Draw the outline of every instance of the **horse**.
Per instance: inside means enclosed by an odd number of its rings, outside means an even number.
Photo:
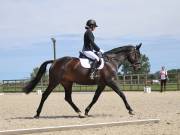
[[[52,64],[51,65],[49,69],[49,82],[48,86],[44,92],[43,92],[41,100],[38,108],[34,117],[35,118],[39,118],[43,105],[45,101],[53,90],[58,84],[60,84],[64,87],[65,95],[65,101],[67,101],[77,114],[81,118],[88,116],[88,114],[91,108],[97,101],[99,97],[103,91],[105,87],[105,86],[109,86],[114,91],[121,97],[124,103],[126,108],[129,112],[130,115],[134,115],[134,111],[133,110],[126,99],[126,97],[119,87],[117,81],[118,77],[117,76],[118,70],[121,65],[125,60],[129,61],[134,70],[138,70],[140,67],[140,56],[141,58],[140,49],[142,43],[139,43],[141,44],[135,46],[133,45],[128,45],[120,47],[118,47],[103,53],[104,63],[104,67],[101,69],[97,71],[98,77],[94,79],[93,80],[89,78],[89,69],[87,69],[81,66],[79,58],[67,56],[54,60],[48,60],[41,64],[41,65],[37,74],[23,89],[23,91],[27,94],[28,94],[33,91],[33,90],[40,80],[43,75],[46,71],[46,68],[48,64]],[[82,85],[97,85],[94,96],[91,102],[87,107],[84,114],[80,111],[80,110],[74,103],[72,99],[72,87],[73,83],[76,83]]]

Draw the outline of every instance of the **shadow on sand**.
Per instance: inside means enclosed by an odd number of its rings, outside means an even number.
[[[66,119],[78,118],[79,120],[79,116],[77,115],[65,115],[61,116],[41,116],[37,119]],[[112,117],[112,115],[110,114],[95,114],[93,115],[89,115],[86,117],[84,118],[90,118],[105,117]],[[37,118],[31,117],[11,117],[13,118],[8,118],[12,120],[13,119],[23,119],[21,120],[26,119],[28,120],[29,118],[29,120],[31,119],[35,119]]]
[[[40,116],[38,119],[64,119],[62,118],[67,119],[69,118],[70,119],[75,118],[79,118],[79,116]],[[37,118],[31,117],[14,117],[12,118],[9,119],[35,119]]]

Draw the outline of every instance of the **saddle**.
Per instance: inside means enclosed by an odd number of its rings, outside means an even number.
[[[92,64],[94,60],[86,56],[83,52],[79,52],[79,56],[80,62],[82,67],[90,69],[91,68],[91,64]],[[102,58],[100,58],[100,63],[99,61],[97,69],[102,69],[104,66],[104,59]]]

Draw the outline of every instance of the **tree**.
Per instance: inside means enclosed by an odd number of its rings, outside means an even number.
[[[37,66],[36,69],[35,67],[30,75],[31,79],[35,78],[36,75],[39,69]]]
[[[121,70],[122,74],[145,74],[150,72],[150,64],[149,59],[145,54],[141,54],[141,59],[140,63],[141,61],[141,66],[140,70],[136,71],[134,71],[130,63],[126,60],[122,65],[122,69]]]
[[[167,73],[175,73],[180,72],[180,69],[171,69],[167,71],[169,72]]]
[[[31,79],[35,78],[35,77],[37,74],[39,70],[39,67],[35,67],[37,68],[34,68],[31,74],[30,73]],[[48,80],[48,75],[46,71],[45,73],[42,77],[42,81],[44,82]]]

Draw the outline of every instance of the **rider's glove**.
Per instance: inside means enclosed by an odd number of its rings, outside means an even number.
[[[103,53],[104,53],[104,50],[100,49],[100,52]]]

